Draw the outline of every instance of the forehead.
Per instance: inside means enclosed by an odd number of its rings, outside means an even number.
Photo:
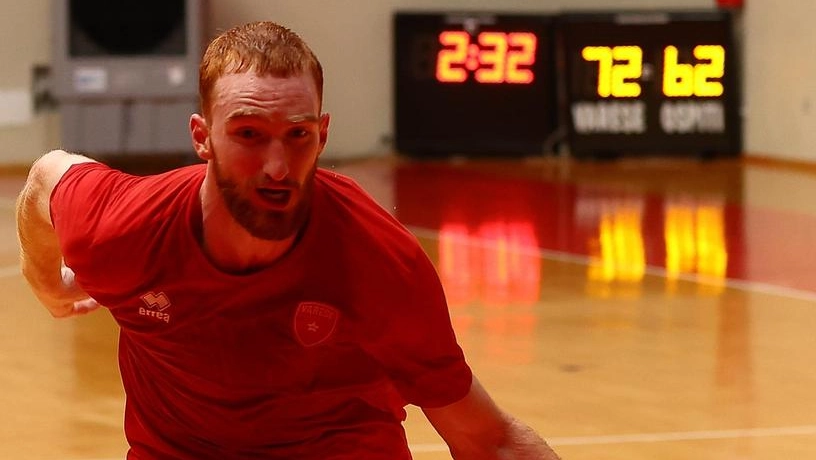
[[[262,112],[279,113],[287,115],[297,114],[308,115],[317,115],[320,104],[316,84],[310,74],[303,74],[287,77],[279,77],[268,75],[261,76],[252,72],[248,73],[228,74],[220,77],[215,83],[213,90],[212,108],[222,116],[227,116],[232,113],[251,113]]]

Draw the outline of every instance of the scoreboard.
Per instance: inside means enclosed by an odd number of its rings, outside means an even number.
[[[490,14],[398,14],[395,19],[396,144],[399,151],[422,155],[436,155],[448,152],[485,153],[497,152],[522,153],[538,150],[556,125],[555,91],[552,21],[551,17]]]
[[[715,153],[737,153],[740,149],[737,75],[729,12],[713,11],[709,12],[576,14],[562,16],[559,31],[567,105],[562,117],[566,122],[570,151],[577,156],[608,152]]]
[[[721,10],[698,11],[648,11],[569,13],[557,15],[509,15],[485,13],[399,13],[395,14],[395,135],[397,151],[409,154],[533,154],[545,152],[559,138],[575,157],[623,154],[739,154],[741,147],[739,80],[731,12]]]

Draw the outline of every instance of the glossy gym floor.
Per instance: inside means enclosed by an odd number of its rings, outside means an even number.
[[[816,248],[816,170],[747,159],[633,158],[596,162],[560,158],[423,160],[389,157],[322,165],[353,177],[415,233],[436,265],[448,295],[452,321],[474,371],[501,406],[537,429],[565,460],[659,460],[816,459]],[[0,291],[4,326],[0,347],[0,458],[18,460],[121,460],[126,450],[122,429],[123,398],[116,361],[117,328],[106,311],[70,320],[54,320],[38,305],[18,272],[13,206],[23,175],[0,176]],[[410,409],[406,428],[416,460],[449,459],[445,446],[417,409]]]

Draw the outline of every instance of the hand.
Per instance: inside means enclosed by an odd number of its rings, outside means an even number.
[[[100,306],[98,302],[94,299],[89,297],[88,298],[74,302],[72,311],[66,316],[72,316],[83,315],[95,310],[99,308]]]
[[[83,315],[95,310],[100,307],[99,303],[94,299],[90,297],[86,297],[79,300],[73,301],[70,305],[70,309],[64,307],[60,308],[58,312],[52,309],[52,315],[59,318]],[[76,285],[74,271],[63,264],[61,268],[61,273],[63,288],[66,292],[78,293],[82,295],[87,295]]]

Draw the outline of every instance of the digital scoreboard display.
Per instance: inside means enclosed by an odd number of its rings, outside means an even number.
[[[559,20],[559,59],[563,64],[562,87],[566,93],[566,111],[562,108],[561,119],[566,121],[570,152],[576,156],[592,156],[625,153],[738,154],[741,149],[737,60],[735,56],[730,13],[715,10],[704,12],[642,12],[563,15]]]
[[[546,16],[480,13],[398,13],[394,16],[395,78],[395,142],[398,151],[416,155],[498,154],[541,154],[548,136],[556,129],[554,91],[555,80],[553,67],[552,19]]]
[[[723,10],[698,11],[652,11],[568,13],[554,15],[524,14],[400,12],[394,15],[394,125],[396,150],[409,155],[504,154],[543,154],[559,139],[574,157],[639,154],[735,155],[741,152],[740,93],[731,13]]]

